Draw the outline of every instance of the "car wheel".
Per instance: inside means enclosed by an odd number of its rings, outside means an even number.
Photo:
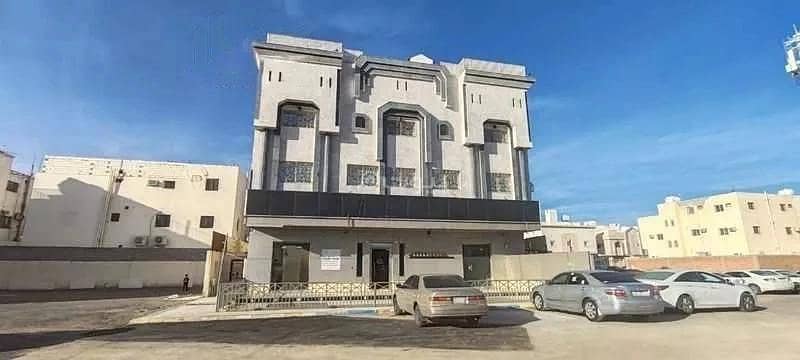
[[[537,310],[542,311],[546,310],[546,309],[542,295],[538,293],[534,293],[532,303],[533,301],[534,308]]]
[[[583,306],[584,314],[588,320],[596,322],[602,321],[605,316],[601,315],[596,303],[592,300],[585,300]]]
[[[676,308],[683,313],[687,315],[692,314],[695,308],[694,302],[690,295],[684,294],[679,297],[677,301]]]
[[[754,296],[748,293],[745,293],[741,295],[740,304],[740,310],[743,311],[747,312],[751,312],[755,310],[755,300]]]
[[[396,315],[403,315],[404,313],[397,303],[397,301],[396,297],[393,297],[393,314]]]
[[[414,310],[414,320],[417,326],[420,327],[424,327],[427,325],[428,321],[422,314],[417,305],[415,305]]]
[[[759,295],[760,295],[762,291],[760,287],[758,285],[754,284],[749,284],[748,287],[752,290],[754,294]]]
[[[479,317],[472,317],[466,319],[467,326],[470,327],[474,328],[478,327],[480,319]]]

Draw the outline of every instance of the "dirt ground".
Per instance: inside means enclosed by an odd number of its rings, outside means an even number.
[[[493,309],[476,329],[450,324],[418,329],[409,316],[318,317],[215,321],[166,324],[151,324],[117,328],[104,333],[70,339],[62,339],[50,345],[6,353],[0,356],[36,359],[213,359],[227,358],[246,359],[415,359],[570,359],[614,360],[627,359],[798,359],[796,345],[800,330],[800,295],[764,295],[759,299],[764,308],[751,314],[734,311],[703,311],[687,317],[672,313],[645,320],[620,317],[601,323],[591,323],[579,315],[556,312],[531,312],[520,309]],[[129,309],[134,311],[155,303],[141,302]]]

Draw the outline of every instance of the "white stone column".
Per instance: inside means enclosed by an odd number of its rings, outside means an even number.
[[[263,189],[265,158],[266,132],[262,129],[254,129],[253,147],[251,173],[252,171],[251,180],[251,189],[258,190]]]

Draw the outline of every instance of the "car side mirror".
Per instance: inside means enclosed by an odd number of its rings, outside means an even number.
[[[404,284],[397,284],[396,287],[398,289],[405,289],[406,287],[406,285]]]

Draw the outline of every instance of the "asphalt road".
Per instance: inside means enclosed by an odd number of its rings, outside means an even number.
[[[77,338],[48,346],[9,353],[5,356],[38,359],[208,359],[232,358],[241,359],[415,359],[590,359],[594,360],[647,359],[797,359],[796,346],[800,321],[800,295],[765,295],[759,298],[765,309],[751,313],[732,311],[705,311],[686,317],[675,314],[666,314],[650,320],[614,318],[602,323],[591,323],[579,315],[556,312],[533,312],[517,309],[494,309],[478,328],[465,328],[453,324],[417,329],[409,316],[391,317],[332,317],[241,320],[171,324],[151,324],[113,330],[108,334]]]

